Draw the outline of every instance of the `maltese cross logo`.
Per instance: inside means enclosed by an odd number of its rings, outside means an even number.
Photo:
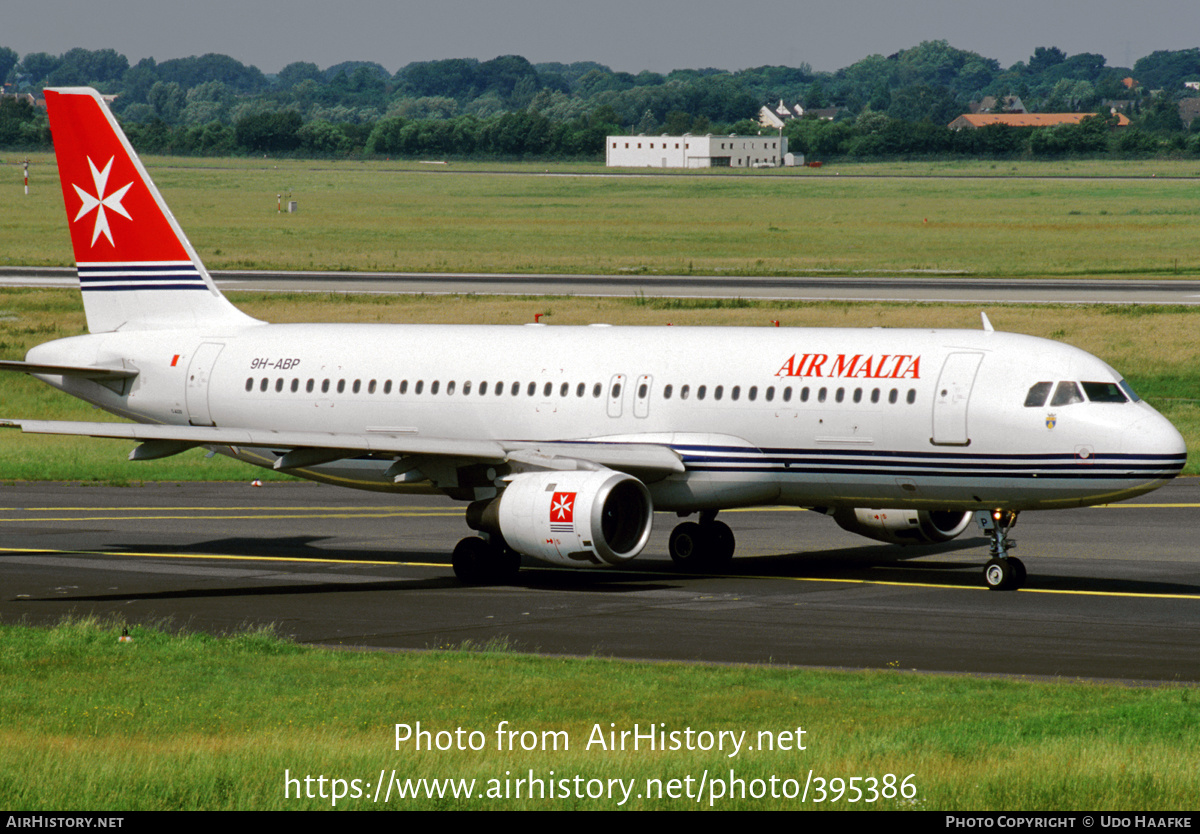
[[[556,492],[553,496],[551,505],[550,518],[552,522],[573,522],[573,505],[577,494],[573,492]]]
[[[128,219],[132,219],[120,202],[134,182],[129,183],[106,196],[107,183],[114,158],[110,159],[102,171],[98,170],[89,156],[88,161],[92,174],[95,191],[95,195],[90,194],[77,185],[72,185],[82,201],[82,206],[73,222],[77,222],[92,211],[96,211],[95,223],[91,243],[93,247],[102,233],[107,238],[110,244],[115,246],[105,211],[106,208],[115,212]]]

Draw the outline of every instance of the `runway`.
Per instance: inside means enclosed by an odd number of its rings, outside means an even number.
[[[33,483],[0,486],[1,622],[42,624],[89,613],[218,633],[268,623],[303,643],[329,646],[416,649],[500,644],[519,651],[645,659],[1156,681],[1200,681],[1200,565],[1192,524],[1200,504],[1200,479],[1182,479],[1135,502],[1108,507],[1024,514],[1013,533],[1030,574],[1026,589],[1009,593],[988,592],[980,583],[987,541],[972,527],[961,539],[940,547],[899,549],[843,533],[829,518],[792,508],[765,508],[721,513],[738,537],[738,556],[724,575],[685,575],[673,571],[665,547],[674,516],[656,515],[654,536],[645,554],[622,569],[575,571],[526,564],[516,585],[465,589],[454,578],[448,560],[454,542],[468,533],[460,505],[434,497],[400,498],[309,484],[189,484],[115,488]]]
[[[212,271],[213,276],[222,291],[383,293],[388,294],[477,294],[751,298],[760,299],[975,303],[1132,304],[1200,304],[1200,281],[1148,279],[995,279],[917,272],[885,277],[636,275],[557,275],[301,272]],[[0,286],[27,287],[77,287],[74,269],[20,267],[0,267]]]

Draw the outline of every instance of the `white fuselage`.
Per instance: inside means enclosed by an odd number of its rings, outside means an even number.
[[[117,391],[87,380],[42,376],[45,381],[110,411],[141,422],[359,434],[383,431],[438,438],[655,443],[679,452],[687,471],[649,484],[655,509],[684,511],[766,503],[812,506],[1034,509],[1108,502],[1149,491],[1179,473],[1186,449],[1177,431],[1147,403],[1090,401],[1026,406],[1027,392],[1038,383],[1121,383],[1115,370],[1084,351],[1043,339],[999,332],[867,329],[262,324],[223,330],[106,333],[52,342],[30,351],[29,362],[122,365],[140,372],[127,390]],[[368,489],[430,489],[429,481],[412,482],[384,475],[394,457],[360,457],[293,471],[305,477]],[[217,450],[268,467],[278,455],[268,451],[225,446]]]

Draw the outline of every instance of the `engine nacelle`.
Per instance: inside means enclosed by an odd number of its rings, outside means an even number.
[[[653,509],[649,491],[641,481],[627,474],[601,469],[526,473],[514,476],[499,497],[487,502],[477,502],[468,508],[467,521],[472,528],[501,536],[507,545],[517,552],[559,565],[583,567],[605,563],[620,564],[637,556],[647,543],[651,530]]]
[[[842,508],[833,512],[833,518],[844,530],[880,541],[895,544],[925,544],[946,542],[961,534],[968,526],[972,517],[972,512],[948,511],[925,511],[886,509]]]

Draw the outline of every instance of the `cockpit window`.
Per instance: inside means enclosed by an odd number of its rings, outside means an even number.
[[[1085,400],[1080,390],[1078,384],[1072,381],[1064,381],[1058,383],[1056,389],[1050,404],[1053,407],[1059,407],[1082,402]]]
[[[1027,407],[1043,407],[1053,385],[1053,382],[1038,382],[1029,389],[1024,405]]]
[[[1083,381],[1082,386],[1089,401],[1101,403],[1125,403],[1127,399],[1121,388],[1117,383],[1109,382],[1091,382]]]
[[[1130,401],[1135,403],[1140,401],[1140,398],[1125,379],[1119,381],[1119,385],[1124,392],[1128,397]]]

